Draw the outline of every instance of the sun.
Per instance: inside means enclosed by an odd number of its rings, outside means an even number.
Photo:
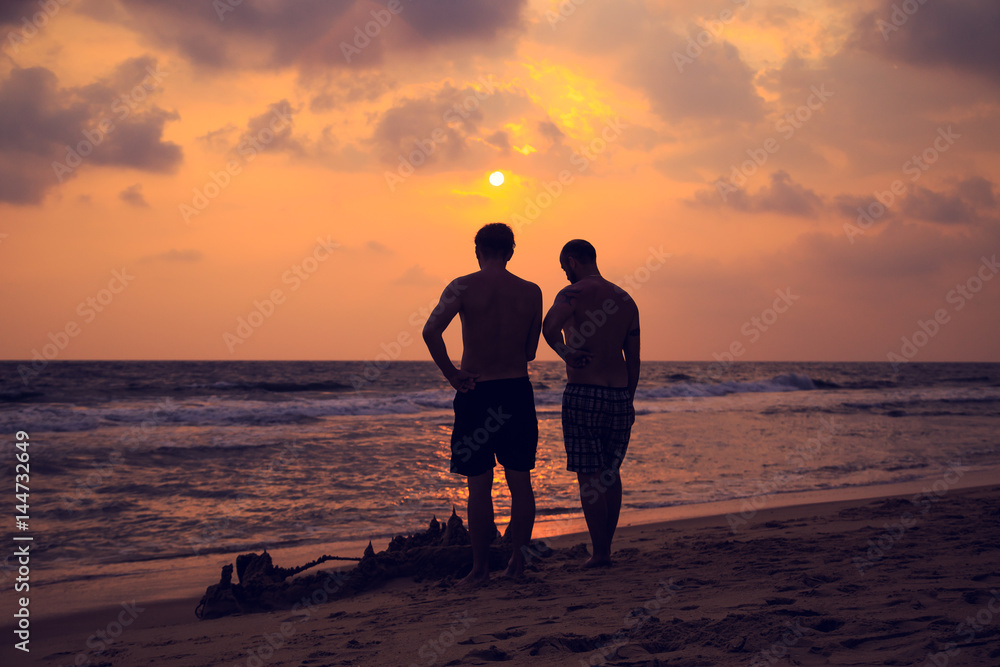
[[[496,171],[491,173],[489,177],[489,182],[494,186],[499,186],[503,184],[504,180],[504,174],[500,171]]]

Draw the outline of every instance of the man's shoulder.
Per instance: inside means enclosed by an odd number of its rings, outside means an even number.
[[[610,281],[606,281],[607,285],[610,290],[609,294],[612,294],[619,299],[629,304],[635,305],[634,299],[632,297],[626,290],[617,284]]]

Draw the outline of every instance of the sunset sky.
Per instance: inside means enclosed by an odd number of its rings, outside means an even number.
[[[735,348],[741,360],[887,360],[890,353],[921,361],[1000,361],[1000,39],[1000,5],[995,0],[719,1],[275,0],[15,0],[0,5],[0,359],[141,359],[430,359],[419,333],[427,313],[451,278],[476,270],[472,236],[487,221],[511,223],[518,243],[509,270],[542,286],[546,308],[566,281],[557,261],[562,244],[575,237],[593,242],[603,274],[632,292],[641,310],[644,359],[710,360]],[[447,337],[453,359],[460,356],[457,321]],[[487,180],[498,169],[507,180],[498,188]],[[540,359],[557,358],[542,342]]]

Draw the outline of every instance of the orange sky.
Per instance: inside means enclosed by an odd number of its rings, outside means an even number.
[[[17,2],[0,9],[0,251],[0,358],[119,359],[371,359],[383,351],[399,359],[430,359],[418,335],[427,311],[451,277],[476,270],[471,237],[482,223],[501,220],[514,226],[518,245],[509,269],[541,286],[547,307],[566,280],[558,265],[559,248],[572,237],[593,242],[603,274],[632,292],[641,309],[645,359],[710,360],[733,350],[743,360],[886,360],[891,353],[918,361],[1000,361],[1000,266],[1000,210],[1000,46],[991,31],[1000,21],[995,1],[914,4],[910,16],[886,0],[834,2],[566,0],[497,3],[480,0],[364,2],[184,2],[113,0]],[[448,339],[453,358],[460,357],[456,321]],[[507,176],[500,188],[486,180],[495,169]],[[539,358],[556,359],[543,343]]]

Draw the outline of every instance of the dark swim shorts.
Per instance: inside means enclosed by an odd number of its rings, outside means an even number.
[[[564,442],[567,454],[567,467],[569,471],[587,474],[619,469],[627,450],[631,428],[635,420],[634,408],[627,388],[569,383],[564,390],[562,408],[562,419]]]
[[[482,474],[492,469],[498,461],[506,469],[517,471],[528,471],[534,468],[538,436],[538,427],[532,387],[528,376],[517,378],[476,382],[473,391],[456,393],[454,401],[455,420],[451,443],[451,472],[467,476]]]

